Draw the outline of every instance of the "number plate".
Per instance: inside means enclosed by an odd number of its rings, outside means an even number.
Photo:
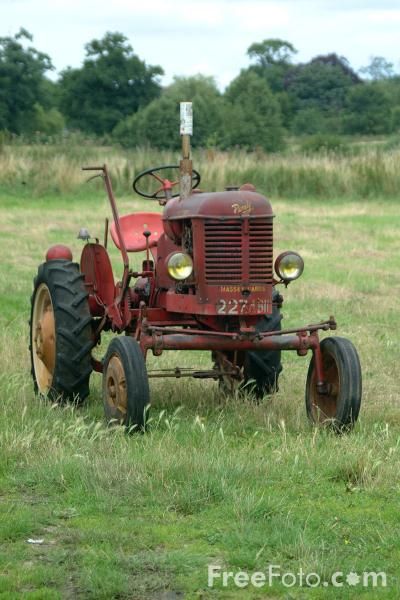
[[[228,300],[220,299],[216,302],[217,313],[223,315],[234,315],[257,314],[271,314],[271,305],[267,300],[263,299],[248,300],[246,299],[232,299]]]

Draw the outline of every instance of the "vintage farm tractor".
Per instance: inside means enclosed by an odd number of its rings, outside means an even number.
[[[111,207],[113,221],[109,229],[107,218],[103,244],[92,240],[84,228],[78,234],[85,242],[79,265],[73,262],[71,250],[62,244],[50,247],[34,281],[30,326],[30,349],[35,390],[54,400],[82,401],[89,394],[89,378],[93,370],[102,373],[104,409],[108,421],[114,420],[134,429],[144,429],[150,400],[148,378],[162,376],[210,378],[218,381],[225,392],[247,390],[257,399],[276,391],[281,368],[281,350],[291,350],[302,356],[312,353],[306,384],[306,412],[313,423],[327,425],[338,431],[351,428],[359,414],[361,395],[361,371],[357,352],[350,341],[341,337],[327,337],[320,342],[318,332],[337,329],[334,319],[293,329],[282,329],[280,311],[283,299],[276,287],[297,279],[303,272],[303,259],[294,251],[283,252],[273,262],[273,214],[270,202],[250,184],[210,193],[197,190],[201,177],[192,167],[190,156],[190,136],[192,132],[191,103],[181,103],[182,159],[179,166],[157,167],[144,171],[134,179],[133,188],[139,194],[164,206],[163,213],[141,212],[119,216],[107,167],[85,167],[98,172],[104,181]],[[150,349],[157,357],[167,350],[210,350],[213,363],[208,370],[181,368],[146,371],[146,356]],[[115,282],[107,247],[108,232],[122,255],[123,269],[122,278]],[[112,339],[102,360],[96,360],[91,354],[105,330],[120,334]],[[129,254],[137,252],[146,253],[140,270],[130,269]]]

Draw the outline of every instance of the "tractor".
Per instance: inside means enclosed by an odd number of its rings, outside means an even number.
[[[246,393],[256,400],[277,391],[283,350],[295,351],[300,356],[311,354],[305,388],[306,411],[311,422],[341,432],[351,429],[358,417],[361,400],[361,369],[357,352],[352,342],[342,337],[328,336],[320,341],[318,332],[337,329],[335,319],[289,329],[281,328],[282,294],[277,290],[280,284],[287,285],[302,275],[304,263],[298,252],[287,250],[274,259],[273,236],[273,214],[271,203],[249,183],[212,193],[199,190],[200,175],[192,166],[190,143],[192,132],[192,104],[181,102],[182,157],[179,164],[151,168],[138,174],[133,181],[134,192],[163,206],[163,212],[137,212],[120,216],[118,210],[107,166],[83,167],[97,173],[103,180],[111,208],[112,222],[106,220],[103,244],[82,228],[78,236],[84,243],[79,265],[73,261],[72,252],[67,246],[59,244],[49,248],[34,280],[30,324],[30,355],[35,392],[54,401],[82,402],[89,395],[89,381],[92,371],[101,372],[104,409],[107,421],[121,424],[131,431],[144,431],[150,403],[149,378],[161,376],[207,378],[217,381],[224,393]],[[180,368],[146,370],[146,358],[150,349],[155,357],[168,350],[201,350],[211,352],[210,369]],[[122,260],[122,277],[115,281],[107,246],[110,237],[120,252]],[[100,344],[103,331],[115,333],[101,361],[93,356],[93,349]],[[140,270],[132,270],[129,255],[141,252],[143,257]]]

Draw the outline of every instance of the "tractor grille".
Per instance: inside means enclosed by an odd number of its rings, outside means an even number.
[[[272,220],[268,220],[252,220],[249,224],[249,277],[251,282],[272,282],[273,276],[273,229]]]
[[[242,244],[242,223],[239,221],[226,223],[218,221],[205,221],[205,262],[206,282],[211,283],[219,283],[220,281],[239,282],[242,280],[242,265],[243,261]]]
[[[206,220],[204,224],[205,256],[205,278],[207,284],[228,283],[271,283],[273,275],[272,270],[272,256],[273,250],[272,219],[249,219],[248,222],[235,220],[225,222],[210,220]]]

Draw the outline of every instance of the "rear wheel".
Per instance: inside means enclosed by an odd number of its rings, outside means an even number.
[[[265,350],[263,351],[247,351],[245,355],[244,368],[244,380],[243,389],[251,391],[255,394],[257,398],[261,398],[265,395],[275,393],[278,389],[278,379],[279,375],[282,370],[280,350]],[[274,307],[272,314],[262,317],[256,325],[257,332],[281,331],[281,317],[279,309]]]
[[[52,260],[40,265],[37,276],[34,281],[34,290],[31,301],[30,338],[31,370],[34,382],[35,391],[56,401],[70,400],[81,401],[89,394],[89,380],[92,369],[91,362],[92,337],[91,320],[83,278],[76,263],[64,260]]]
[[[252,392],[259,400],[265,395],[278,391],[278,377],[282,370],[281,359],[281,351],[262,351],[228,352],[224,353],[220,352],[213,353],[213,358],[216,366],[225,372],[236,371],[233,375],[225,374],[220,377],[219,382],[220,389],[226,394],[231,394],[237,391],[242,392]],[[261,316],[255,328],[258,332],[281,331],[281,316],[278,308],[274,307],[272,315]]]
[[[314,356],[311,360],[307,376],[305,397],[307,414],[312,423],[329,427],[338,432],[348,430],[352,428],[358,417],[361,402],[362,386],[361,368],[357,352],[354,346],[349,340],[339,337],[332,337],[323,339],[320,345],[322,356],[324,375],[328,393],[320,394],[317,389]]]
[[[135,339],[126,336],[113,339],[107,350],[103,365],[103,398],[105,415],[108,422],[113,421],[138,430],[145,430],[146,412],[149,401],[149,387],[145,361],[139,345]]]

